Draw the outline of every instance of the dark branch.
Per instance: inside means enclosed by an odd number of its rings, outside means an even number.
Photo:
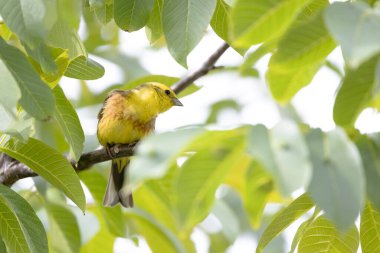
[[[184,90],[196,80],[205,75],[210,71],[214,69],[215,68],[215,64],[217,61],[229,47],[230,46],[226,43],[225,43],[213,53],[202,66],[202,67],[197,70],[194,72],[183,78],[172,86],[173,91],[177,94]]]
[[[82,154],[78,162],[70,161],[73,167],[77,172],[88,169],[94,164],[104,162],[115,158],[131,156],[133,155],[135,144],[127,144],[123,145],[119,145],[110,149],[116,155],[111,158],[104,148],[90,152]],[[24,164],[11,157],[4,153],[0,153],[0,183],[5,185],[10,186],[20,179],[36,176],[38,175]],[[171,87],[177,94],[184,90],[196,80],[205,75],[211,70],[213,70],[217,61],[230,46],[225,42],[221,47],[216,50],[199,69],[185,77]]]

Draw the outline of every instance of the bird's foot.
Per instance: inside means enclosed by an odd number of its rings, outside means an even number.
[[[117,154],[120,152],[119,147],[120,149],[120,145],[118,144],[114,144],[116,145],[107,145],[106,147],[106,151],[110,158],[112,159],[116,158]]]

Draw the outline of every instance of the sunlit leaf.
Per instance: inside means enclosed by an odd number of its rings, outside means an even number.
[[[133,220],[133,222],[137,224],[138,230],[146,239],[153,252],[157,252],[178,253],[186,252],[184,247],[175,235],[157,221],[153,219],[147,214],[137,209],[128,209],[125,214],[127,218]]]
[[[203,136],[203,139],[207,139],[214,145],[207,145],[203,148],[197,148],[198,152],[188,158],[181,168],[179,174],[174,183],[176,206],[180,221],[180,226],[186,231],[191,231],[192,228],[206,217],[212,207],[215,196],[215,192],[218,187],[223,181],[229,171],[233,169],[239,162],[242,157],[242,152],[245,148],[245,144],[238,131],[221,132],[211,132]]]
[[[377,252],[380,247],[380,212],[374,208],[374,207],[368,200],[361,215],[360,230],[360,236],[361,248],[363,253],[368,253]]]
[[[164,186],[164,182],[156,180],[146,182],[141,186],[134,192],[134,200],[137,207],[142,209],[147,212],[152,216],[158,221],[164,225],[173,232],[178,232],[178,227],[177,220],[172,217],[174,210],[171,208],[170,197],[172,193],[167,191]]]
[[[0,185],[0,237],[4,242],[9,252],[48,253],[48,245],[45,231],[41,222],[38,218],[33,209],[24,199],[9,188],[1,184]]]
[[[259,164],[253,163],[246,173],[245,178],[246,189],[245,192],[245,198],[243,198],[244,206],[247,211],[250,222],[253,227],[258,229],[261,224],[265,207],[269,199],[270,195],[274,189],[274,184],[272,178],[267,171],[262,168]]]
[[[217,35],[223,39],[223,40],[228,41],[229,39],[229,26],[230,10],[230,6],[222,0],[217,0],[216,7],[210,23],[211,26]]]
[[[354,226],[347,231],[343,234],[338,231],[330,221],[322,216],[320,216],[310,225],[301,239],[299,244],[298,251],[300,253],[311,253],[309,252],[318,253],[343,252],[352,253],[356,253],[358,249],[359,243],[359,234],[357,228]]]
[[[46,83],[52,88],[53,88],[57,85],[67,68],[69,63],[69,57],[67,51],[68,50],[63,50],[59,48],[56,48],[52,49],[52,54],[54,58],[54,63],[55,63],[57,67],[56,71],[52,72],[44,72],[44,70],[40,67],[43,67],[33,62],[32,63],[39,74],[42,80]]]
[[[278,36],[285,31],[294,19],[299,11],[300,11],[309,0],[280,0],[276,1],[260,0],[255,1],[247,0],[238,0],[234,2],[231,14],[232,32],[232,40],[234,45],[238,47],[245,47],[267,41]]]
[[[50,183],[59,189],[60,189],[84,212],[86,203],[84,193],[79,181],[79,179],[73,168],[65,157],[49,146],[33,138],[29,138],[28,142],[24,143],[18,140],[11,138],[0,147],[0,151],[5,153],[30,167],[34,171],[45,179]]]
[[[241,73],[247,70],[252,68],[257,62],[260,59],[267,54],[274,50],[277,45],[277,41],[275,40],[276,41],[271,41],[264,43],[261,45],[254,51],[248,54],[247,55],[243,64],[241,64],[239,68]]]
[[[324,62],[326,57],[336,47],[335,43],[326,28],[324,24],[322,15],[324,6],[329,4],[325,0],[325,4],[321,6],[319,10],[314,10],[313,13],[306,17],[302,16],[302,19],[296,22],[282,37],[278,43],[278,48],[271,58],[267,75],[268,82],[272,93],[276,100],[283,102],[287,102],[304,86],[310,83],[312,79]]]
[[[103,0],[95,0],[97,1],[90,0],[89,2],[91,10],[94,11],[95,14],[97,18],[102,24],[106,24],[112,20],[114,10],[113,1]]]
[[[334,106],[334,119],[335,123],[342,126],[353,125],[356,119],[360,113],[364,108],[369,100],[371,98],[375,80],[375,72],[376,66],[378,63],[379,56],[376,56],[365,62],[356,69],[348,71],[341,85],[336,98]]]
[[[303,194],[295,200],[287,207],[279,212],[273,220],[268,226],[263,233],[257,246],[256,253],[262,252],[268,243],[271,241],[296,220],[304,214],[314,206],[314,202],[312,200],[307,194]]]

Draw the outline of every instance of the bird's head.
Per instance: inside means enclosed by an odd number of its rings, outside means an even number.
[[[158,100],[159,104],[159,111],[162,112],[166,111],[172,107],[173,106],[183,106],[183,104],[181,103],[176,95],[172,89],[163,84],[155,82],[149,82],[148,85],[154,90],[157,95]]]

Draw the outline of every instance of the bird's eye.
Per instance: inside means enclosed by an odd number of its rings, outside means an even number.
[[[165,94],[170,95],[170,91],[169,90],[165,90]]]

